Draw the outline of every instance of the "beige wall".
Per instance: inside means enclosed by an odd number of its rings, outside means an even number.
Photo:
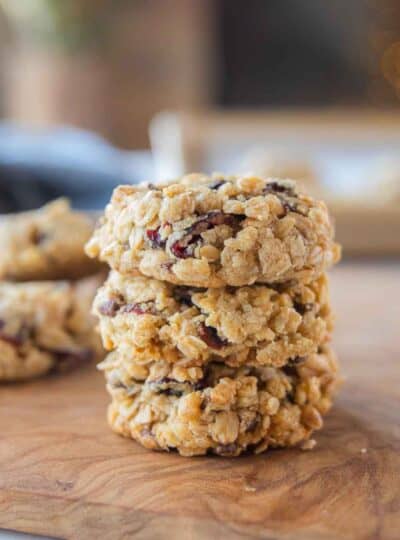
[[[150,118],[161,109],[176,108],[188,109],[209,103],[213,87],[213,67],[210,63],[213,47],[212,20],[209,1],[185,0],[157,0],[146,2],[134,2],[118,19],[111,45],[99,54],[81,52],[74,56],[61,54],[53,49],[21,46],[8,56],[8,72],[7,113],[9,117],[25,123],[37,125],[51,125],[61,123],[70,123],[97,131],[122,147],[133,148],[148,146],[147,126]]]

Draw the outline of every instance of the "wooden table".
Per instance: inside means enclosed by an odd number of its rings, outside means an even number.
[[[116,437],[106,426],[104,413],[108,398],[104,392],[102,376],[89,369],[58,378],[54,377],[23,385],[1,387],[0,392],[0,527],[66,538],[114,540],[122,538],[157,539],[165,538],[182,539],[333,539],[399,539],[400,532],[400,263],[382,264],[345,264],[335,270],[332,277],[334,302],[339,315],[335,342],[347,381],[324,428],[317,436],[318,444],[314,451],[284,450],[234,460],[219,458],[182,458],[174,454],[150,453],[133,442]]]

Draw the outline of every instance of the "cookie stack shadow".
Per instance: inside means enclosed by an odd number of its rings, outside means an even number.
[[[177,450],[183,456],[211,454],[235,456],[248,451],[258,453],[273,448],[300,445],[305,449],[313,446],[312,433],[322,427],[324,414],[330,409],[339,378],[337,362],[330,344],[333,324],[326,270],[339,259],[340,251],[333,238],[333,229],[325,204],[297,191],[295,183],[285,180],[239,177],[189,175],[179,180],[161,185],[120,186],[115,191],[100,224],[86,248],[88,255],[110,264],[111,272],[95,298],[93,310],[98,319],[103,344],[110,353],[100,365],[105,374],[107,389],[111,397],[107,418],[113,430],[154,450]]]

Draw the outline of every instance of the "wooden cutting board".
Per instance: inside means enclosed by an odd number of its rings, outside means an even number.
[[[107,428],[105,420],[106,396],[101,375],[90,369],[21,385],[0,387],[0,527],[71,539],[215,539],[333,539],[399,539],[400,532],[400,268],[398,263],[344,265],[333,272],[333,294],[339,315],[336,342],[347,380],[325,427],[316,437],[318,444],[314,451],[280,450],[258,456],[235,459],[219,458],[182,458],[175,454],[153,453],[115,435]]]

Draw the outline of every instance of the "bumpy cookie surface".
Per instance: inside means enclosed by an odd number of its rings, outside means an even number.
[[[279,367],[298,357],[306,356],[317,351],[318,347],[329,340],[332,328],[332,316],[329,304],[327,277],[323,275],[308,285],[300,284],[271,287],[262,284],[235,288],[229,287],[221,288],[199,289],[174,285],[145,277],[127,277],[113,271],[104,285],[98,292],[94,302],[94,311],[100,322],[99,326],[105,348],[109,350],[117,349],[127,364],[138,363],[152,371],[169,362],[171,368],[180,368],[182,375],[190,367],[200,367],[214,360],[223,361],[228,365],[235,367],[245,364],[254,365],[267,365]]]
[[[0,217],[0,243],[1,247],[0,264],[0,279],[22,281],[60,279],[73,279],[86,276],[93,273],[98,269],[99,265],[87,257],[84,251],[84,246],[94,230],[94,221],[82,213],[72,211],[67,200],[59,199],[37,210],[16,214],[4,215]]]
[[[90,308],[96,288],[99,284],[99,278],[93,277],[73,283],[58,282],[0,283],[0,382],[34,378],[50,371],[82,363],[100,357],[102,349],[100,341],[94,329],[95,324],[90,314]]]
[[[108,418],[112,429],[124,436],[133,438],[149,449],[166,450],[177,449],[181,455],[190,456],[212,453],[224,456],[236,456],[245,451],[258,453],[270,448],[294,446],[307,440],[314,431],[322,427],[322,417],[331,407],[333,395],[338,382],[337,363],[330,348],[323,347],[319,353],[311,355],[295,366],[254,368],[247,366],[232,368],[219,364],[210,364],[201,383],[183,385],[170,379],[140,383],[132,380],[129,385],[118,379],[118,371],[106,369],[107,388],[112,397]]]
[[[120,186],[115,190],[102,222],[86,248],[88,254],[108,263],[113,268],[124,274],[140,274],[177,284],[200,287],[244,286],[258,282],[274,284],[294,280],[308,283],[339,259],[339,246],[333,242],[333,228],[325,204],[297,191],[295,182],[280,180],[270,180],[254,177],[209,177],[201,175],[189,175],[176,182],[164,185]]]

